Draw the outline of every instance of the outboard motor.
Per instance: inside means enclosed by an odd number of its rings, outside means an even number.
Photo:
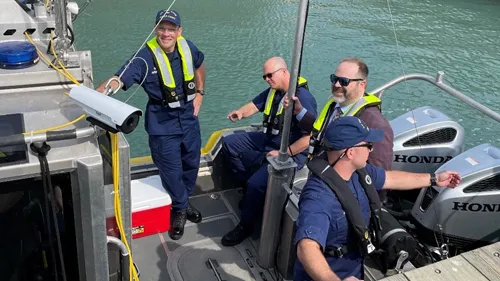
[[[408,112],[394,119],[390,123],[394,133],[393,160],[392,169],[418,173],[432,173],[443,164],[464,151],[464,130],[462,126],[441,112],[428,106],[424,106]],[[408,203],[410,207],[404,206],[397,207],[394,209],[402,210],[409,209],[418,195],[418,190],[416,191],[390,191],[388,194],[389,199],[398,202]]]
[[[437,171],[451,170],[458,171],[463,179],[455,189],[449,188],[431,187],[421,190],[411,212],[412,220],[418,231],[419,237],[423,238],[429,244],[446,244],[450,247],[461,250],[468,250],[500,240],[500,149],[489,144],[481,144],[455,157],[441,167]]]
[[[443,164],[462,152],[464,148],[464,130],[462,126],[438,110],[425,106],[406,113],[389,122],[394,132],[394,152],[392,169],[418,173],[433,172]]]

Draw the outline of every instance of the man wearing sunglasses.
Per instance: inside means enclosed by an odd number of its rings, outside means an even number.
[[[307,180],[299,200],[299,215],[297,221],[296,242],[298,259],[295,266],[294,280],[358,280],[363,278],[363,257],[374,250],[369,233],[372,229],[374,203],[381,205],[375,190],[388,189],[409,190],[432,186],[455,188],[462,179],[457,172],[446,171],[433,175],[426,173],[411,173],[399,171],[388,171],[365,163],[376,144],[384,138],[384,131],[377,129],[371,129],[359,118],[347,116],[336,119],[327,128],[320,149],[326,152],[327,158],[315,158],[307,164],[312,174]],[[354,213],[358,213],[359,217],[357,221]]]
[[[256,96],[251,102],[228,114],[227,118],[234,122],[251,116],[259,112],[263,112],[263,130],[259,132],[240,133],[227,136],[223,138],[222,151],[230,163],[233,179],[237,184],[246,185],[246,193],[241,203],[241,220],[238,226],[223,237],[222,244],[226,246],[235,246],[251,235],[256,219],[261,216],[264,203],[268,177],[268,164],[265,160],[266,156],[277,156],[281,142],[281,134],[284,117],[283,99],[289,88],[290,75],[283,57],[273,57],[265,62],[263,69],[263,79],[268,83],[269,87]],[[297,164],[298,169],[302,168],[307,158],[306,150],[310,137],[310,130],[301,130],[298,126],[298,121],[294,114],[290,130],[288,153]],[[307,81],[299,76],[296,95],[302,104],[312,115],[316,115],[317,106],[316,101],[307,88]]]
[[[324,130],[331,121],[341,116],[355,116],[361,119],[371,128],[377,128],[384,131],[384,138],[379,142],[374,145],[374,152],[369,155],[368,163],[386,170],[390,170],[392,165],[393,151],[393,143],[394,133],[389,123],[383,116],[381,112],[381,100],[372,95],[366,94],[368,67],[364,62],[356,58],[346,58],[340,62],[334,74],[330,75],[332,98],[327,103],[317,118],[312,114],[309,114],[299,101],[294,98],[294,112],[300,121],[299,125],[301,128],[308,129],[312,128],[312,140],[309,149],[310,157],[317,153],[317,147],[321,140]],[[386,200],[385,199],[386,190],[379,194],[382,201]],[[285,108],[289,105],[287,98],[284,102]]]

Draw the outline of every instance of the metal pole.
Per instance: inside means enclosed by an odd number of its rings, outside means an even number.
[[[56,20],[55,24],[56,24],[55,32],[56,38],[54,43],[55,45],[54,47],[56,51],[61,59],[61,62],[66,62],[67,52],[69,45],[67,26],[67,11],[66,4],[67,4],[66,0],[55,0],[55,14]]]
[[[411,80],[422,80],[428,82],[444,91],[454,97],[465,103],[496,121],[500,123],[500,114],[494,111],[482,104],[463,94],[459,91],[451,87],[443,82],[444,71],[439,71],[435,78],[429,75],[421,74],[410,74],[399,77],[387,83],[370,92],[375,95],[381,99],[383,94],[385,90],[395,85],[404,81]]]
[[[85,138],[91,136],[100,134],[99,128],[91,127],[87,127],[85,128],[76,129],[61,131],[49,131],[45,133],[35,134],[20,134],[12,135],[4,137],[0,137],[0,148],[10,146],[21,145],[33,143],[49,141],[54,141]]]
[[[66,0],[56,0],[55,2],[56,20],[56,24],[55,33],[58,39],[61,40],[67,38],[67,23],[66,4]]]
[[[287,198],[287,188],[290,184],[294,172],[297,165],[288,154],[288,147],[291,121],[293,112],[293,106],[285,109],[285,118],[282,133],[281,145],[278,157],[268,157],[269,166],[268,167],[269,176],[264,208],[261,232],[261,237],[259,245],[257,261],[260,267],[267,269],[275,267],[275,261],[277,246],[279,239],[281,220]],[[308,0],[301,0],[299,6],[296,32],[292,60],[292,64],[290,82],[288,92],[288,96],[290,100],[295,95],[301,58],[303,40],[306,20],[307,16]]]
[[[302,52],[304,34],[305,30],[305,26],[309,1],[307,0],[301,0],[299,4],[298,16],[296,29],[294,46],[292,56],[292,62],[290,79],[288,92],[287,94],[290,102],[294,96],[296,91]],[[290,130],[290,126],[293,115],[293,106],[289,106],[285,111],[285,115],[282,133],[281,145],[278,159],[283,162],[289,157],[288,152],[289,138]]]

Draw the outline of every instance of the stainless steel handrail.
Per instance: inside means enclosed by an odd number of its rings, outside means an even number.
[[[451,87],[443,82],[444,71],[439,71],[435,78],[429,75],[421,74],[410,74],[401,76],[375,89],[371,93],[375,95],[381,99],[383,94],[385,90],[391,87],[404,81],[411,80],[424,80],[446,92],[452,96],[464,102],[470,106],[486,115],[496,121],[500,123],[500,114],[494,111],[480,103],[467,96],[463,94],[459,91]]]
[[[119,239],[115,237],[111,236],[107,236],[107,243],[113,244],[119,248],[121,254],[121,258],[120,260],[122,273],[121,271],[122,278],[120,279],[124,281],[128,281],[130,280],[129,269],[130,269],[129,262],[129,252],[125,244]]]

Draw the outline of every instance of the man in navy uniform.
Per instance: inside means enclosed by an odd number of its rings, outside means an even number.
[[[373,148],[373,143],[383,140],[384,132],[378,129],[371,129],[361,120],[356,117],[339,117],[329,125],[325,133],[321,147],[327,154],[327,159],[314,158],[308,165],[312,174],[308,179],[300,196],[299,203],[299,216],[297,222],[296,243],[298,260],[295,266],[294,280],[298,281],[311,280],[358,280],[363,278],[363,255],[356,231],[349,222],[351,214],[345,210],[346,202],[340,203],[339,191],[342,187],[353,199],[356,211],[360,211],[361,224],[368,226],[370,221],[371,211],[369,196],[362,181],[378,191],[382,189],[390,189],[407,190],[432,186],[447,187],[456,187],[461,179],[459,173],[446,171],[433,175],[426,173],[411,173],[399,171],[386,171],[381,168],[375,167],[367,163],[368,156]],[[334,188],[324,180],[332,171],[338,180]],[[373,190],[371,198],[378,199],[377,193]],[[316,160],[323,161],[320,166],[316,166]],[[371,245],[370,241],[366,239],[367,245]],[[361,176],[361,172],[365,172],[365,176]]]
[[[223,138],[223,152],[228,158],[235,180],[248,186],[241,206],[241,220],[237,227],[223,237],[222,244],[226,246],[233,246],[239,244],[252,233],[256,219],[262,215],[268,178],[268,164],[265,156],[276,156],[280,147],[282,134],[282,129],[285,112],[283,106],[283,99],[289,88],[290,75],[283,57],[273,57],[266,61],[263,67],[263,78],[270,86],[255,97],[252,101],[228,114],[228,118],[234,122],[251,116],[258,112],[263,112],[263,131],[246,133],[237,133]],[[298,169],[302,168],[307,158],[307,153],[297,148],[308,144],[310,132],[299,129],[297,125],[298,121],[294,115],[292,119],[289,140],[290,145],[286,150],[297,164]],[[316,101],[308,89],[306,79],[299,77],[296,95],[304,107],[314,115],[317,109]]]
[[[181,19],[178,12],[171,10],[159,10],[156,19],[155,37],[148,41],[146,46],[139,51],[136,59],[126,63],[116,72],[114,78],[118,78],[122,71],[126,69],[119,83],[114,79],[108,84],[113,90],[121,86],[123,90],[129,89],[134,83],[141,84],[149,98],[145,116],[145,127],[149,137],[149,145],[153,161],[158,168],[163,186],[172,198],[172,209],[173,217],[169,231],[169,235],[174,241],[179,239],[183,236],[186,219],[196,223],[202,221],[202,215],[188,201],[189,196],[193,193],[198,172],[200,159],[201,139],[198,115],[203,99],[205,74],[204,55],[192,42],[182,37]],[[101,92],[105,91],[106,80],[96,89]]]

